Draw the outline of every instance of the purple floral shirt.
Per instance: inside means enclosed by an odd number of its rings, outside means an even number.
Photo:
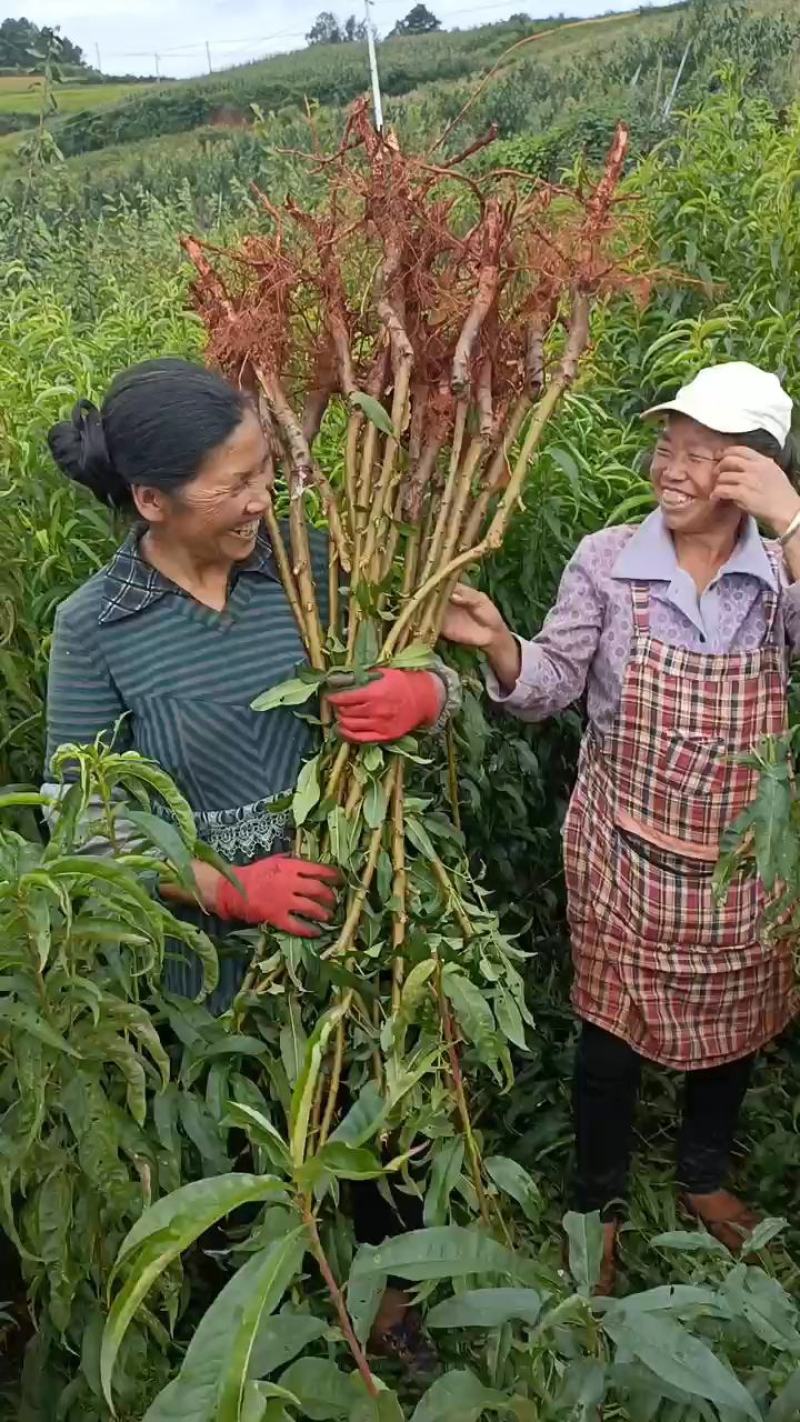
[[[611,729],[617,716],[624,673],[630,653],[633,630],[631,582],[649,582],[651,589],[651,631],[657,639],[676,647],[710,655],[756,649],[762,644],[766,629],[763,590],[778,587],[766,548],[777,554],[781,595],[778,618],[791,654],[800,655],[800,582],[791,583],[777,544],[764,542],[753,519],[748,520],[734,552],[701,595],[689,574],[678,566],[674,545],[658,509],[640,525],[625,525],[604,530],[583,540],[564,571],[556,603],[538,634],[530,640],[519,638],[522,656],[519,680],[511,692],[504,695],[491,670],[487,669],[487,686],[491,699],[525,721],[539,721],[567,708],[586,692],[589,721],[602,733]]]

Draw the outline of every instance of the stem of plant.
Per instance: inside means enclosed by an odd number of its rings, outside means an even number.
[[[315,1215],[311,1207],[310,1199],[305,1197],[302,1204],[302,1217],[308,1233],[312,1253],[318,1264],[332,1301],[343,1333],[368,1393],[374,1399],[379,1398],[379,1391],[370,1369],[365,1355],[355,1334],[342,1292],[331,1269],[320,1238]]]
[[[440,1014],[447,1050],[452,1085],[465,1142],[471,1175],[479,1205],[482,1220],[488,1228],[490,1222],[487,1197],[483,1185],[480,1155],[472,1128],[455,1037],[453,1031],[450,1007],[443,991],[441,965],[437,965],[436,990]]]

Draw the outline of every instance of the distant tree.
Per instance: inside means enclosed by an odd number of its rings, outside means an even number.
[[[528,25],[532,23],[531,16],[523,12],[518,12],[509,17],[507,23],[510,25]]]
[[[357,20],[355,15],[350,15],[345,22],[342,31],[344,40],[348,42],[361,41],[367,39],[367,26],[364,20]]]
[[[441,29],[441,23],[433,13],[422,3],[417,3],[409,12],[404,19],[398,21],[391,33],[397,36],[413,35],[430,33]]]
[[[48,47],[48,37],[53,31],[41,28],[23,17],[5,19],[0,26],[0,67],[29,70],[37,68],[37,55],[41,55]],[[64,63],[84,67],[83,53],[79,46],[63,36],[58,35],[59,59]]]
[[[345,36],[335,15],[331,12],[324,11],[319,13],[310,30],[306,36],[306,40],[309,45],[320,44],[333,44],[343,42]]]

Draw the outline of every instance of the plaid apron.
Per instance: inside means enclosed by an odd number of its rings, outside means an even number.
[[[632,586],[634,633],[615,728],[605,736],[590,730],[582,746],[578,777],[564,826],[565,869],[575,977],[571,1001],[578,1015],[622,1038],[640,1054],[661,1064],[685,1070],[711,1067],[750,1054],[782,1031],[798,1008],[791,948],[771,941],[761,928],[765,899],[759,880],[737,875],[723,904],[716,903],[712,890],[714,862],[722,833],[754,798],[757,773],[730,759],[785,729],[787,714],[786,656],[777,632],[778,594],[765,592],[767,631],[760,649],[716,656],[676,649],[650,636],[649,627],[650,586],[637,584]],[[677,837],[686,853],[663,847],[663,836]]]

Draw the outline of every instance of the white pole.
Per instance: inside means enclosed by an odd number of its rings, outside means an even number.
[[[212,62],[210,45],[208,41],[206,40],[205,44],[207,56],[209,74],[213,73],[213,69]]]
[[[96,64],[98,73],[102,73],[101,58],[99,44],[95,42],[96,60]]]
[[[371,17],[371,0],[364,0],[370,71],[372,88],[375,128],[379,132],[383,132],[383,113],[375,43],[374,29]]]
[[[155,65],[156,79],[159,84],[160,82],[160,57],[158,53],[155,53],[154,57],[155,61]]]

